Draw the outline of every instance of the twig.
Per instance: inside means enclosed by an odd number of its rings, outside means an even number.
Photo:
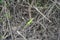
[[[31,20],[31,7],[34,3],[34,0],[32,0],[31,5],[29,5],[29,16]]]
[[[3,39],[6,39],[9,35],[10,37],[10,34],[5,36],[4,34]]]
[[[24,40],[28,40],[21,34],[22,33],[18,31],[16,32],[24,38]]]
[[[47,13],[48,13],[47,15],[49,18],[49,15],[53,9],[55,5],[54,2],[52,6],[50,9]]]
[[[45,31],[46,29],[46,28],[43,24],[38,21],[37,23],[39,23],[44,29]]]
[[[8,22],[8,24],[10,31],[9,29],[12,39],[13,40],[12,28],[10,25],[10,22],[8,21],[10,21],[8,17],[6,17]],[[4,3],[5,13],[9,12],[9,13],[11,12],[7,9],[6,5],[6,1],[4,1],[5,5]],[[7,10],[7,11],[6,12],[6,10]]]
[[[33,6],[40,14],[50,22],[53,22],[47,18],[43,13],[39,11],[37,7]]]

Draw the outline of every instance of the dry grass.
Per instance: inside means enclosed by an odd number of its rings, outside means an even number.
[[[41,0],[3,0],[1,4],[0,2],[0,40],[60,40],[60,2],[59,4],[60,1],[56,0],[45,0],[47,1]],[[22,31],[23,29],[24,27],[24,31]],[[29,20],[32,19],[33,18],[33,20]]]

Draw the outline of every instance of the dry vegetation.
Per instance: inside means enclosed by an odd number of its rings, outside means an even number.
[[[0,0],[0,40],[60,40],[60,0]]]

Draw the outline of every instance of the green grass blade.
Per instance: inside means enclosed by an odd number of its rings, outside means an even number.
[[[32,23],[34,18],[31,18],[26,24],[23,29],[23,32],[25,28],[28,28],[26,27]]]
[[[34,18],[31,18],[26,24],[26,25],[30,25],[32,22]]]

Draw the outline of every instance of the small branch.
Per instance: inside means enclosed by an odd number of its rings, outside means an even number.
[[[24,40],[28,40],[18,31],[16,32],[24,38]]]
[[[50,22],[53,22],[47,18],[43,13],[39,11],[37,7],[33,6],[40,14]]]
[[[8,21],[8,25],[10,30],[9,29],[12,39],[13,40],[14,40],[12,32],[12,27],[10,25],[10,21],[8,17],[6,17],[7,21]],[[5,3],[4,6],[6,15],[9,11],[9,13],[11,12],[7,9],[6,4],[7,6],[6,1],[3,2]]]
[[[31,5],[29,5],[29,18],[31,19],[32,18],[31,15],[31,7],[34,3],[34,0],[32,0]]]

